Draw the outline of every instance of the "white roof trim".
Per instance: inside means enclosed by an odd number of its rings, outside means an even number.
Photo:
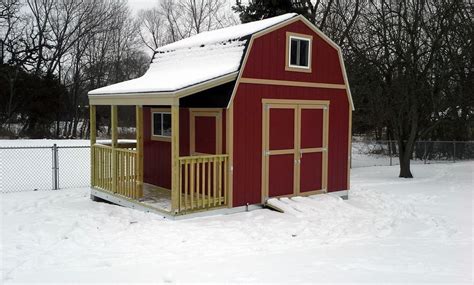
[[[175,91],[157,92],[142,92],[124,93],[102,94],[88,94],[90,105],[114,105],[119,103],[125,105],[146,105],[153,101],[155,105],[178,105],[179,99],[193,94],[202,91],[227,83],[236,79],[238,75],[238,72],[235,72],[207,81]],[[140,104],[136,102],[148,102]]]

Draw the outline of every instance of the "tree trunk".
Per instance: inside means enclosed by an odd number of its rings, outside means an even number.
[[[56,119],[55,134],[55,138],[58,139],[59,139],[60,135],[60,113],[58,112],[56,112]]]
[[[400,163],[400,170],[399,177],[402,178],[413,178],[410,167],[410,158],[405,155],[400,155],[399,159]]]
[[[83,122],[81,129],[80,136],[81,140],[82,139],[88,138],[89,130],[90,129],[89,126],[90,122],[89,119],[84,119]]]
[[[399,153],[400,170],[399,177],[402,178],[413,178],[410,167],[410,160],[412,155],[414,144],[414,139],[409,138],[407,141],[399,140],[398,139]]]
[[[73,126],[72,133],[72,137],[75,138],[77,137],[77,131],[79,120],[78,116],[76,113],[75,116],[73,120]]]

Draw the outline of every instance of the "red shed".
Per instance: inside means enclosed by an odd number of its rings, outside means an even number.
[[[88,92],[91,108],[92,178],[91,197],[104,199],[123,205],[173,216],[211,210],[230,212],[247,209],[249,205],[261,206],[270,198],[317,194],[330,192],[347,197],[350,186],[349,179],[352,101],[340,48],[301,15],[287,14],[281,16],[204,33],[161,47],[156,51],[149,69],[144,76]],[[135,105],[137,115],[137,140],[135,144],[121,144],[117,136],[117,105]],[[110,144],[98,144],[95,139],[95,105],[110,105],[112,114],[112,140]]]

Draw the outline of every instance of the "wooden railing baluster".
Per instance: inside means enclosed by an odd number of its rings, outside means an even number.
[[[109,146],[96,144],[92,146],[92,150],[94,159],[93,163],[94,171],[93,187],[97,187],[103,190],[113,193],[113,170],[116,174],[116,193],[123,196],[134,199],[138,198],[137,187],[138,177],[136,163],[137,165],[137,154],[136,150],[118,148],[117,147],[113,153],[111,146]],[[117,163],[117,167],[112,167],[113,160]],[[115,155],[115,159],[112,159],[112,155]]]
[[[180,181],[179,186],[180,199],[179,203],[180,207],[179,211],[186,212],[223,206],[226,206],[229,200],[227,196],[228,166],[228,155],[211,155],[195,156],[179,157],[179,164],[180,167],[179,176]]]

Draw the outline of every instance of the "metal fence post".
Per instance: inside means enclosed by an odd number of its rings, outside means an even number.
[[[58,171],[59,170],[58,163],[58,151],[57,144],[53,144],[52,151],[52,159],[53,163],[52,167],[53,175],[53,190],[58,190],[59,186],[59,182]]]
[[[453,162],[456,162],[456,141],[453,141]]]
[[[389,147],[389,154],[390,162],[390,166],[392,166],[392,141],[390,140],[388,141]]]
[[[425,141],[424,144],[424,156],[423,154],[424,158],[424,164],[426,164],[427,160],[427,141]]]

